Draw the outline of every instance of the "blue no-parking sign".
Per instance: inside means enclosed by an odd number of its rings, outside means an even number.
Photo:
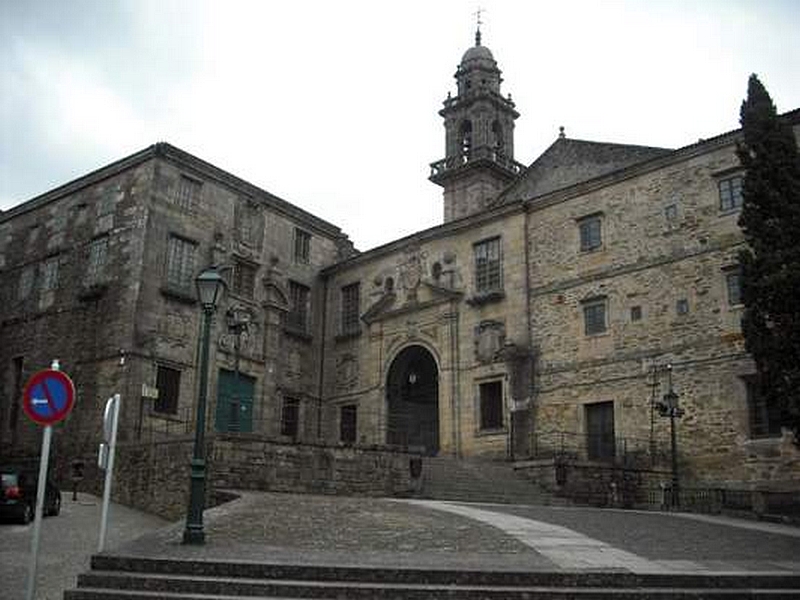
[[[23,397],[23,409],[30,419],[41,425],[51,425],[64,419],[72,409],[75,393],[73,381],[64,373],[53,369],[40,371],[32,376],[25,387]]]

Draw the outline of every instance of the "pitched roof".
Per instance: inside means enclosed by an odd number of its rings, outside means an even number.
[[[535,160],[518,179],[501,194],[498,203],[504,203],[524,200],[563,188],[642,162],[670,153],[671,149],[643,146],[595,142],[560,137]]]

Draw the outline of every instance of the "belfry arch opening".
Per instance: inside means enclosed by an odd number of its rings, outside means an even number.
[[[404,349],[394,358],[388,371],[386,388],[388,409],[387,428],[387,443],[433,455],[439,451],[438,367],[434,358],[428,350],[417,344]]]

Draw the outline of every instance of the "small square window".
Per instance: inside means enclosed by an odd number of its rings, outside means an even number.
[[[600,215],[593,215],[580,219],[578,222],[580,238],[580,248],[581,252],[590,252],[601,248],[602,244],[602,220]]]
[[[688,300],[684,298],[685,299],[680,299],[676,301],[676,313],[681,316],[689,313],[689,304]]]
[[[603,333],[607,330],[606,311],[607,301],[605,297],[585,301],[582,306],[584,315],[584,323],[585,335],[589,336]]]
[[[678,215],[678,211],[677,204],[670,204],[665,207],[664,210],[665,219],[671,224],[677,221]]]
[[[743,178],[740,174],[729,178],[723,179],[718,182],[720,211],[732,211],[741,207],[743,200],[742,192]]]
[[[641,321],[642,317],[642,307],[637,305],[638,306],[632,306],[630,310],[630,318],[631,322]]]
[[[310,254],[311,234],[299,228],[295,228],[294,237],[294,254],[295,262],[308,264],[310,260]]]
[[[501,429],[504,427],[503,416],[503,390],[501,381],[493,381],[479,384],[480,430],[488,430]]]

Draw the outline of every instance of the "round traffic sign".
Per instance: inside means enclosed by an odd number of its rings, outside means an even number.
[[[33,375],[26,384],[23,395],[23,409],[30,419],[41,425],[51,425],[64,419],[72,409],[75,393],[73,381],[64,373],[56,370],[49,369],[40,371]]]

